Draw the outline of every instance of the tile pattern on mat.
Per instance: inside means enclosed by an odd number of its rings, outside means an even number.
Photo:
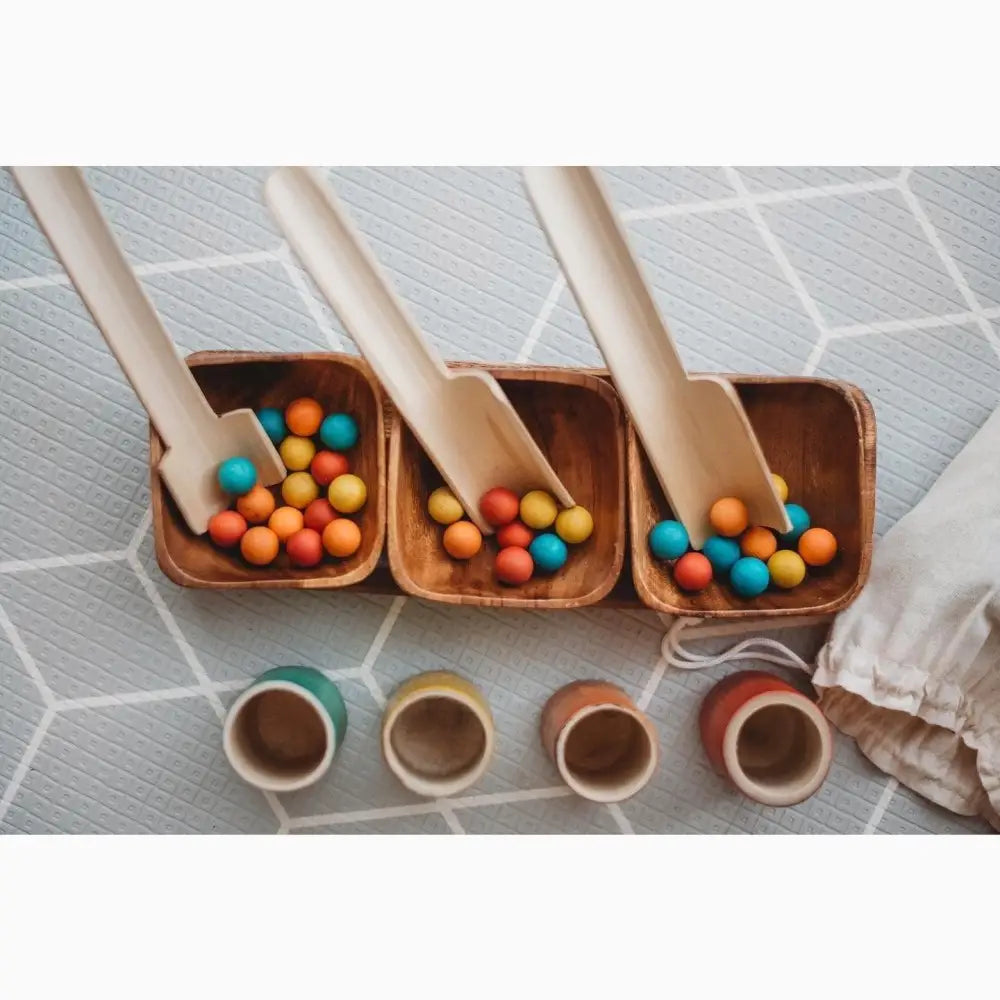
[[[0,439],[3,443],[0,459],[0,560],[124,548],[139,522],[147,497],[147,418],[73,288],[56,286],[30,289],[15,289],[0,293]]]
[[[879,834],[982,834],[992,832],[986,821],[978,817],[959,816],[931,802],[904,786],[900,786],[896,790],[887,807],[878,829]]]
[[[733,191],[717,167],[695,167],[677,166],[643,167],[603,167],[603,173],[610,193],[616,204],[623,209],[644,209],[664,205],[673,205],[733,197]]]
[[[296,834],[329,834],[350,835],[373,834],[404,835],[438,835],[451,833],[447,824],[439,813],[426,813],[420,815],[397,817],[396,818],[331,824],[326,826],[308,827],[292,830]]]
[[[0,798],[2,798],[31,740],[44,712],[44,702],[38,687],[27,673],[8,638],[0,632]],[[0,621],[4,613],[4,604],[0,600]]]
[[[933,331],[881,334],[835,340],[827,350],[816,374],[852,381],[866,391],[876,410],[878,462],[876,532],[881,535],[922,498],[941,472],[987,418],[1000,400],[1000,361],[976,326],[947,326]]]
[[[339,168],[331,173],[336,188],[421,328],[444,357],[514,361],[548,293],[558,269],[528,202],[517,169],[398,168]]]
[[[47,240],[38,227],[29,207],[23,199],[12,173],[7,169],[1,169],[0,174],[0,282],[47,274],[61,273],[62,269]]]
[[[762,166],[738,168],[750,192],[776,191],[810,187],[824,187],[832,185],[863,183],[891,178],[899,173],[899,167],[893,166],[786,166],[778,167]]]
[[[761,206],[761,212],[830,327],[961,311],[967,307],[934,248],[929,244],[898,190],[855,193],[833,198],[789,202]]]
[[[909,185],[919,199],[948,251],[981,304],[985,306],[1000,306],[1000,167],[927,167],[915,169]]]
[[[46,682],[58,698],[73,699],[187,685],[192,682],[191,673],[154,606],[126,562],[119,561],[86,566],[72,566],[0,576],[0,600]]]
[[[135,262],[150,263],[173,259],[196,258],[275,248],[282,238],[263,200],[263,184],[270,167],[120,167],[88,168],[86,177],[127,253]]]
[[[901,788],[886,801],[887,781],[847,740],[839,739],[830,780],[814,799],[790,810],[768,810],[740,800],[707,768],[696,743],[695,718],[701,694],[725,670],[657,675],[661,620],[646,612],[501,613],[350,594],[217,594],[179,589],[161,576],[148,537],[134,537],[147,505],[145,418],[7,174],[0,173],[0,584],[0,605],[10,618],[0,639],[0,832],[447,832],[820,832],[980,830],[984,824],[951,817]],[[997,304],[996,169],[747,168],[739,173],[761,214],[733,208],[739,193],[721,168],[609,168],[607,180],[621,208],[660,217],[633,218],[629,228],[689,366],[705,369],[820,373],[849,378],[870,392],[879,414],[879,532],[912,506],[996,403],[999,362],[988,338],[989,319],[964,324],[935,315],[974,310],[903,197],[906,183],[983,307]],[[387,270],[438,348],[447,356],[594,365],[600,360],[512,168],[342,169],[331,174]],[[232,348],[307,350],[351,342],[281,239],[259,198],[263,168],[94,168],[89,177],[181,349]],[[328,779],[273,806],[234,777],[221,754],[218,715],[249,677],[276,662],[306,662],[334,672],[351,712],[347,739]],[[391,777],[378,755],[379,704],[400,679],[435,665],[459,669],[487,689],[499,727],[498,754],[488,775],[449,811],[405,792]],[[665,754],[654,783],[617,811],[566,796],[537,742],[538,713],[550,690],[584,674],[609,677],[648,702]],[[10,642],[25,646],[58,701],[50,712]],[[867,330],[854,325],[914,318],[924,329]],[[815,633],[787,629],[779,634],[807,655]],[[858,336],[839,338],[836,325],[849,323]],[[125,559],[129,543],[140,544],[134,565]],[[714,652],[728,639],[698,644]]]
[[[261,794],[243,783],[231,770],[221,748],[218,719],[207,701],[199,696],[152,703],[73,711],[57,715],[7,816],[4,826],[26,832],[119,833],[273,833],[278,823],[262,804]]]
[[[152,535],[149,531],[140,545],[139,558],[163,600],[212,682],[248,681],[276,664],[299,664],[332,671],[359,669],[393,599],[385,596],[317,591],[261,590],[196,590],[177,586],[161,573],[156,563]]]

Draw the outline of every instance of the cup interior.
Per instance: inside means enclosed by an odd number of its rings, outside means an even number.
[[[581,796],[599,802],[616,802],[635,794],[647,783],[656,766],[656,750],[655,739],[648,725],[637,710],[615,705],[598,705],[583,709],[565,725],[557,740],[556,763],[566,783]]]
[[[797,692],[770,692],[752,699],[735,714],[727,729],[723,746],[723,754],[729,776],[746,795],[764,804],[778,806],[795,804],[812,795],[822,783],[829,768],[832,751],[832,742],[829,726],[815,705]]]
[[[386,723],[383,747],[389,765],[406,787],[420,794],[432,797],[453,795],[474,783],[485,770],[492,752],[492,725],[475,702],[456,692],[417,692],[397,708]]]
[[[330,720],[317,699],[309,692],[289,682],[274,681],[255,686],[240,696],[227,717],[224,733],[224,747],[231,764],[244,780],[260,788],[276,791],[290,791],[309,785],[324,773],[333,757],[335,738]]]

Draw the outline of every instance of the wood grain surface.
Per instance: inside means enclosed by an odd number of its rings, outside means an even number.
[[[832,613],[847,605],[861,590],[870,568],[875,498],[875,424],[873,411],[863,392],[845,383],[819,379],[729,375],[736,387],[772,471],[788,481],[789,501],[801,504],[810,513],[812,526],[826,527],[837,536],[839,551],[833,562],[824,568],[810,567],[804,583],[788,591],[771,588],[755,599],[742,599],[723,581],[714,581],[701,593],[687,594],[674,583],[669,563],[654,559],[648,547],[648,533],[655,523],[673,516],[631,424],[628,433],[629,498],[633,581],[642,603],[665,613],[706,617],[766,617]]]
[[[570,546],[566,564],[553,575],[538,575],[519,587],[500,584],[492,571],[498,544],[491,538],[484,539],[483,549],[468,561],[451,560],[442,547],[443,528],[428,517],[427,496],[444,481],[398,414],[392,421],[389,454],[389,565],[396,581],[407,594],[449,603],[505,607],[572,608],[596,603],[613,588],[621,571],[626,545],[625,510],[625,420],[616,393],[606,380],[578,370],[500,366],[486,368],[497,378],[514,407],[577,503],[591,511],[595,525],[593,535],[581,545]]]
[[[791,592],[771,591],[751,601],[738,598],[727,586],[714,583],[701,595],[687,595],[673,584],[668,565],[652,559],[646,540],[651,526],[671,514],[605,370],[455,363],[454,367],[481,367],[495,374],[577,500],[593,512],[596,532],[583,546],[573,548],[562,572],[513,589],[499,585],[491,573],[496,542],[484,541],[484,550],[469,563],[455,563],[441,549],[441,528],[426,515],[426,496],[442,481],[363,361],[349,355],[202,352],[187,359],[217,413],[240,406],[282,406],[298,395],[316,395],[324,405],[356,414],[363,436],[351,458],[370,491],[362,519],[363,547],[355,557],[307,570],[291,568],[283,552],[270,567],[255,567],[189,533],[154,470],[163,448],[151,430],[152,504],[157,560],[166,575],[180,585],[198,587],[345,587],[362,593],[409,594],[449,603],[558,609],[591,605],[622,608],[650,607],[667,613],[708,617],[761,617],[835,613],[857,596],[870,570],[875,498],[875,418],[864,392],[847,383],[811,378],[731,375],[772,468],[788,480],[791,501],[803,503],[815,524],[836,533],[841,550],[831,566],[810,571],[807,581]],[[626,506],[632,543],[624,541]],[[388,523],[389,545],[382,549]]]
[[[358,515],[351,515],[361,528],[362,542],[357,554],[343,560],[325,556],[320,566],[307,569],[293,568],[283,547],[275,561],[264,568],[243,562],[237,549],[224,550],[215,546],[207,535],[195,536],[187,528],[156,470],[162,451],[162,442],[151,428],[150,460],[154,539],[159,566],[170,579],[183,586],[223,588],[338,588],[363,581],[375,568],[384,545],[386,498],[385,430],[381,390],[366,362],[352,356],[326,353],[284,354],[215,351],[192,354],[187,360],[200,387],[217,414],[246,406],[254,410],[270,406],[283,410],[294,399],[305,395],[315,398],[326,412],[347,412],[356,419],[360,432],[359,443],[347,453],[352,469],[367,485],[368,500]],[[273,489],[280,507],[280,486]]]

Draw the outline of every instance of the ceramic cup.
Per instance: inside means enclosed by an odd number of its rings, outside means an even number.
[[[346,706],[337,685],[318,670],[302,666],[282,666],[265,672],[240,694],[228,712],[223,729],[223,746],[231,766],[248,783],[264,790],[286,792],[306,787],[319,779],[328,769],[345,735],[347,724]]]
[[[488,703],[482,693],[467,680],[451,672],[433,671],[418,675],[404,682],[392,694],[384,711],[382,723],[382,751],[388,766],[405,787],[420,795],[435,798],[455,795],[474,784],[488,768],[495,744],[495,727]]]
[[[763,671],[741,671],[727,677],[712,688],[703,702],[699,719],[701,739],[708,757],[716,771],[725,776],[746,796],[767,806],[788,806],[801,802],[816,792],[825,780],[832,760],[833,742],[830,725],[813,701],[784,680]]]
[[[635,794],[647,784],[656,769],[658,758],[658,737],[651,721],[636,706],[627,693],[614,685],[599,681],[579,681],[565,686],[550,697],[543,710],[541,720],[541,737],[544,748],[553,760],[565,783],[580,796],[598,802],[619,802]]]

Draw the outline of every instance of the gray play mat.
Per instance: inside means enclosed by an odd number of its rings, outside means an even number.
[[[150,535],[145,417],[5,170],[0,178],[0,832],[879,832],[977,832],[987,827],[931,806],[879,772],[842,736],[830,778],[817,796],[792,810],[767,809],[744,801],[709,771],[697,742],[695,720],[701,696],[727,668],[691,673],[664,671],[658,648],[665,624],[651,612],[600,610],[548,613],[464,609],[399,598],[304,592],[210,592],[179,589],[156,566]],[[705,168],[612,168],[606,173],[691,369],[819,374],[850,380],[869,392],[879,420],[877,533],[881,534],[916,502],[997,403],[1000,379],[1000,170],[989,168]],[[600,364],[599,356],[533,216],[514,168],[343,168],[330,173],[423,328],[447,357],[573,365]],[[90,181],[181,349],[354,350],[287,250],[262,203],[263,168],[89,169]],[[282,662],[311,664],[336,677],[350,706],[349,735],[329,777],[311,790],[268,800],[233,776],[221,752],[219,715],[250,677]],[[417,800],[390,778],[378,755],[377,728],[383,698],[400,679],[432,667],[453,668],[473,678],[488,694],[499,726],[499,751],[487,776],[464,797],[444,804]],[[588,675],[616,680],[646,704],[661,734],[663,760],[653,784],[619,809],[569,798],[537,743],[537,712],[551,690]],[[815,630],[774,633],[805,651],[816,648]]]

